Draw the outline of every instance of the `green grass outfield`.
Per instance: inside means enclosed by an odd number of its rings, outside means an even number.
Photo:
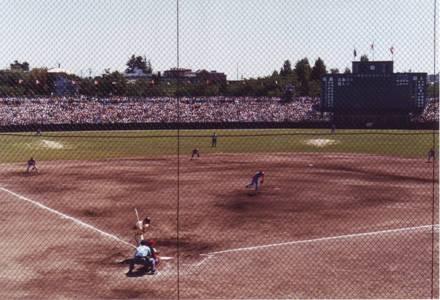
[[[192,149],[196,147],[200,149],[202,155],[215,152],[230,153],[269,153],[273,152],[358,153],[424,158],[433,144],[438,145],[438,132],[427,131],[383,130],[339,130],[333,135],[326,129],[242,129],[238,130],[216,130],[218,137],[218,148],[211,148],[211,135],[215,130],[180,130],[179,139],[177,130],[123,131],[51,132],[44,132],[42,136],[37,136],[33,133],[0,133],[0,163],[27,161],[32,156],[37,160],[86,160],[125,157],[152,156],[161,155],[177,155],[179,146],[181,156],[189,156]],[[316,144],[328,143],[321,147]]]

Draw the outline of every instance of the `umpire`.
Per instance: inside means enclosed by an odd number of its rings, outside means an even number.
[[[156,269],[156,262],[153,256],[153,253],[151,248],[147,241],[142,240],[139,245],[136,249],[135,254],[133,259],[130,263],[128,274],[131,274],[134,268],[135,264],[140,264],[147,268],[151,267],[151,271],[150,269],[149,274],[156,274],[157,270]]]

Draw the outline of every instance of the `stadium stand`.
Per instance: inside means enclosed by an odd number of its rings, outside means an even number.
[[[297,97],[297,101],[286,103],[279,98],[261,97],[187,97],[179,98],[180,119],[177,115],[177,99],[170,97],[144,98],[113,97],[105,98],[83,97],[61,97],[15,98],[0,98],[0,126],[43,124],[113,124],[144,123],[174,123],[179,121],[183,123],[198,123],[209,122],[213,123],[238,122],[302,122],[329,121],[328,116],[322,116],[319,109],[320,102],[319,98],[305,97]],[[428,103],[422,113],[412,117],[412,121],[420,123],[438,122],[438,99],[429,99]]]

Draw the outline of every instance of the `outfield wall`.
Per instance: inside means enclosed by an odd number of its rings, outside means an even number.
[[[145,130],[190,129],[252,129],[293,128],[316,129],[331,128],[331,122],[226,122],[222,123],[150,123],[96,124],[66,124],[22,125],[0,126],[0,132],[23,132],[36,131],[39,129],[43,131],[89,131],[122,130]],[[430,130],[439,128],[439,123],[412,123],[399,125],[388,126],[384,124],[367,128],[366,126],[350,124],[338,124],[337,129],[403,129]]]

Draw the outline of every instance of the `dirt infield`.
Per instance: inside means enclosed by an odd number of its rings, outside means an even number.
[[[0,282],[2,298],[177,298],[322,298],[429,298],[432,292],[431,283],[434,278],[434,296],[438,297],[438,267],[432,275],[432,227],[426,225],[432,224],[432,164],[422,160],[365,155],[272,153],[268,154],[220,154],[205,156],[192,161],[187,156],[181,157],[179,171],[176,157],[114,159],[95,161],[55,161],[39,163],[40,174],[26,175],[22,164],[1,165],[0,189],[1,259]],[[148,238],[155,238],[163,255],[175,258],[160,265],[158,276],[127,276],[127,261],[133,254],[134,232],[135,206],[142,216],[148,215],[153,219]],[[259,194],[245,188],[254,173],[261,168],[266,174],[265,182]],[[436,266],[438,257],[438,226],[433,247]],[[437,197],[434,223],[438,224],[438,201]],[[79,221],[94,227],[83,226]]]

